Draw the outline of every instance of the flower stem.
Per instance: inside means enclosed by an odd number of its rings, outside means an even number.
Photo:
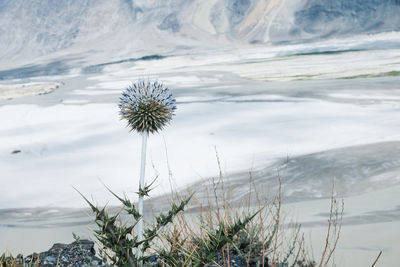
[[[142,141],[141,162],[140,178],[139,185],[139,192],[141,192],[144,187],[145,170],[146,162],[146,155],[147,143],[148,135],[149,135],[147,131],[144,131],[142,135]],[[144,222],[143,219],[144,215],[143,210],[143,195],[139,193],[138,210],[139,214],[142,216],[139,220],[138,225],[138,240],[141,241],[143,240],[143,226]],[[138,251],[138,258],[142,258],[142,245],[140,245]],[[139,267],[143,267],[143,263],[141,260],[139,263]]]

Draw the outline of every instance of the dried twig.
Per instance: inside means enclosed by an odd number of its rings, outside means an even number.
[[[374,267],[380,258],[382,254],[382,252],[381,250],[374,262],[371,267]]]

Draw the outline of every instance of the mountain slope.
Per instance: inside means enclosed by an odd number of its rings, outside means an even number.
[[[229,0],[207,0],[203,1],[187,0],[96,0],[67,1],[45,0],[1,0],[0,5],[0,61],[4,63],[21,60],[29,60],[56,52],[74,53],[104,51],[116,57],[132,54],[141,54],[180,50],[184,48],[217,47],[234,44],[271,43],[312,39],[361,33],[371,33],[400,30],[400,0]]]

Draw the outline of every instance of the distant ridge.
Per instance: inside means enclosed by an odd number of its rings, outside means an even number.
[[[0,62],[10,62],[16,60],[32,60],[36,58],[54,54],[84,56],[91,53],[106,52],[113,55],[117,58],[123,56],[128,58],[151,54],[202,47],[221,47],[234,44],[265,44],[310,40],[363,33],[374,33],[400,30],[400,0],[205,0],[201,1],[191,0],[90,0],[68,1],[32,0],[2,0],[0,4]]]

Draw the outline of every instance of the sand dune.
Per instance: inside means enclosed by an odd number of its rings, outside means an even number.
[[[62,84],[53,82],[51,83],[35,83],[13,84],[0,84],[0,100],[18,98],[28,96],[38,95],[50,93],[59,87]]]

